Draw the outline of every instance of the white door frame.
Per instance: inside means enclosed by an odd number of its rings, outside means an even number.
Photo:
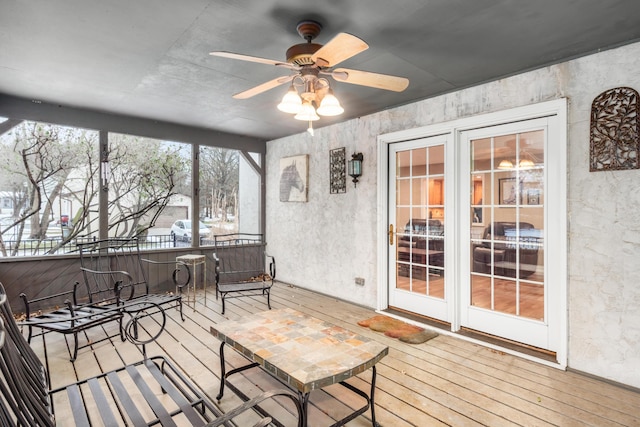
[[[454,282],[448,278],[448,268],[454,264],[448,261],[449,257],[448,252],[450,249],[445,240],[444,243],[444,292],[444,297],[441,299],[425,295],[406,293],[403,298],[405,302],[410,301],[408,305],[400,305],[397,300],[395,306],[405,309],[411,310],[411,306],[416,307],[422,304],[426,304],[421,308],[428,310],[432,310],[436,312],[432,317],[449,323],[452,313],[455,311],[450,307],[451,301],[451,292]],[[446,206],[447,199],[452,192],[448,189],[447,177],[451,175],[447,165],[446,159],[450,155],[452,143],[450,134],[443,134],[435,137],[415,139],[408,141],[404,144],[407,150],[422,147],[430,147],[442,145],[445,151],[444,155],[445,161],[443,174],[445,178],[444,191],[445,200],[444,219],[445,230],[448,221],[451,216],[448,212]],[[388,271],[393,273],[388,276],[388,280],[395,276],[396,262],[395,257],[388,256],[386,262],[390,263],[388,267]],[[395,236],[393,245],[389,245],[389,251],[394,250],[399,243],[397,236]],[[389,201],[387,205],[389,207],[387,215],[392,216],[391,212],[395,211],[395,207]],[[399,225],[396,218],[388,218],[387,227],[391,224]],[[393,171],[387,179],[391,182],[395,182],[395,176]],[[393,159],[389,158],[388,161],[391,169]],[[444,234],[446,237],[446,229]]]
[[[454,244],[445,261],[445,269],[453,284],[450,296],[450,306],[451,332],[460,330],[460,315],[457,309],[460,305],[461,262],[463,255],[461,251],[463,239],[469,240],[469,235],[460,236],[461,222],[458,205],[460,198],[460,176],[462,157],[462,149],[460,139],[461,132],[487,126],[497,125],[555,115],[558,119],[558,128],[557,139],[545,149],[559,167],[548,165],[547,180],[554,183],[556,197],[547,201],[556,205],[555,214],[563,220],[546,222],[548,236],[559,236],[554,245],[562,256],[556,267],[547,273],[554,276],[555,285],[561,287],[560,294],[558,327],[554,332],[559,343],[556,354],[557,364],[561,369],[567,366],[568,328],[567,310],[568,304],[567,273],[567,232],[566,185],[567,151],[567,100],[563,98],[522,107],[455,120],[448,122],[385,134],[378,136],[378,162],[377,225],[378,279],[377,310],[385,310],[388,306],[388,278],[390,273],[388,265],[388,183],[389,166],[388,145],[397,142],[446,134],[450,134],[454,140],[447,149],[445,156],[453,162],[449,169],[452,173],[445,191],[445,215],[449,213],[449,217],[445,218],[445,237],[461,244]]]

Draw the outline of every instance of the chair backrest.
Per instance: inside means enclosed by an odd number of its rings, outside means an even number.
[[[232,234],[218,235],[214,236],[215,253],[219,260],[217,275],[220,283],[228,283],[248,280],[260,276],[266,272],[266,260],[265,249],[266,245],[262,234],[230,233]]]
[[[0,284],[0,426],[55,426],[51,402],[48,392],[48,381],[45,369],[35,353],[21,333],[8,303],[4,287]]]
[[[91,303],[112,302],[115,296],[114,291],[116,283],[121,280],[122,289],[121,298],[126,299],[141,294],[148,294],[149,288],[145,270],[142,264],[138,242],[137,238],[127,239],[112,238],[77,244],[80,255],[80,261],[87,293]]]

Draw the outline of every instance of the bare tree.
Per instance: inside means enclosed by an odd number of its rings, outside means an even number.
[[[157,219],[169,202],[171,197],[177,193],[177,185],[187,179],[189,158],[184,151],[184,145],[122,135],[118,135],[110,139],[110,154],[111,174],[109,207],[110,215],[109,224],[110,234],[121,237],[145,234],[148,229],[154,226]]]
[[[46,238],[47,229],[52,218],[52,203],[59,195],[73,164],[77,164],[76,147],[88,136],[87,131],[31,122],[22,122],[2,138],[2,149],[5,155],[4,160],[0,167],[2,171],[2,184],[13,194],[14,206],[12,221],[0,231],[0,249],[3,255],[7,256],[7,249],[3,237],[9,230],[14,231],[11,236],[14,243],[10,253],[15,256],[19,249],[25,233],[25,229],[29,230],[26,237],[36,242],[32,250],[37,251],[39,243]]]
[[[227,221],[229,212],[230,211],[237,215],[236,196],[238,191],[239,177],[239,155],[236,150],[232,150],[213,147],[206,147],[201,150],[200,163],[201,167],[200,171],[201,205],[206,208],[211,207],[211,216],[216,218],[220,212],[222,221]]]
[[[0,192],[11,195],[14,209],[12,217],[0,225],[0,251],[3,256],[19,254],[27,229],[31,253],[39,253],[40,244],[47,239],[47,231],[53,218],[54,206],[62,206],[63,199],[75,208],[72,217],[48,252],[54,253],[65,244],[79,237],[89,236],[98,231],[98,197],[101,186],[99,173],[98,132],[30,122],[24,122],[0,137],[0,149],[3,155],[0,165]],[[109,221],[110,235],[133,236],[143,233],[153,225],[175,191],[176,182],[184,180],[188,159],[175,149],[176,145],[141,138],[113,135],[109,162],[112,174],[109,184]],[[13,243],[11,249],[5,245],[5,236],[10,236]]]

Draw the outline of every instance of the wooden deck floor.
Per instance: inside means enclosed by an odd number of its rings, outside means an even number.
[[[376,315],[372,310],[277,282],[272,291],[272,306],[276,308],[291,307],[373,338],[390,346],[390,354],[379,363],[376,397],[376,415],[380,425],[387,427],[421,426],[640,426],[640,393],[625,389],[572,372],[566,372],[509,355],[450,336],[442,335],[420,345],[406,344],[357,325],[357,321]],[[147,352],[151,355],[166,353],[214,402],[219,386],[219,342],[209,334],[209,325],[227,319],[241,319],[243,315],[266,310],[266,299],[261,297],[250,297],[228,300],[226,316],[220,316],[220,305],[210,289],[205,307],[202,291],[197,296],[196,311],[185,306],[186,321],[182,322],[176,310],[171,310],[166,329],[156,344],[148,346]],[[32,346],[47,363],[53,386],[65,384],[140,359],[141,355],[136,346],[119,340],[103,341],[81,350],[75,363],[69,362],[69,353],[64,338],[57,334],[47,334],[46,341],[34,340]],[[361,400],[342,387],[332,386],[326,390],[312,392],[309,426],[331,425],[333,417],[361,404]],[[259,389],[278,386],[266,374],[253,370],[240,380],[241,387],[251,393]],[[366,390],[371,377],[369,372],[349,381],[354,385]],[[241,402],[228,391],[221,402],[221,407],[229,409]],[[347,424],[352,427],[371,425],[368,413]],[[231,365],[243,364],[242,357],[227,349],[225,353]],[[103,332],[95,329],[85,339],[98,340]]]

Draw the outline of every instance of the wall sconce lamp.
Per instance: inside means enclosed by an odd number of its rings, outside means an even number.
[[[353,178],[354,187],[356,187],[359,178],[362,174],[362,170],[363,154],[361,153],[352,154],[352,159],[348,161],[347,169],[348,175]]]

